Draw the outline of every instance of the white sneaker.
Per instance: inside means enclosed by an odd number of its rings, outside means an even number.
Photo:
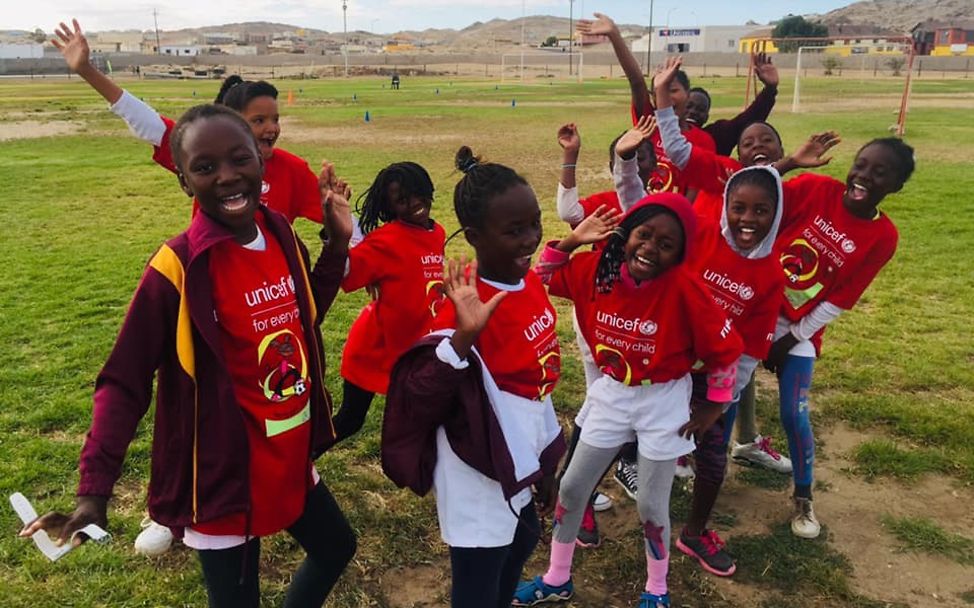
[[[161,555],[168,551],[173,541],[173,535],[169,528],[159,524],[146,517],[141,524],[142,530],[135,540],[134,547],[136,552],[148,556],[156,556]]]
[[[599,512],[605,511],[609,509],[613,506],[613,499],[609,496],[601,492],[596,491],[593,502],[593,507],[594,511]]]
[[[811,499],[807,498],[794,497],[795,510],[796,512],[791,522],[791,529],[794,535],[802,538],[813,539],[819,536],[821,527],[815,515]]]
[[[675,477],[685,479],[691,478],[695,477],[695,471],[688,456],[678,457],[675,472]]]
[[[771,447],[771,438],[758,435],[752,443],[742,444],[735,444],[731,451],[732,459],[739,464],[762,467],[783,474],[790,474],[792,470],[791,460],[778,452]]]

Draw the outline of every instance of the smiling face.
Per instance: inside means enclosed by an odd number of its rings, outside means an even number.
[[[199,119],[188,125],[184,132],[181,147],[179,180],[184,192],[198,200],[201,211],[233,232],[238,242],[245,243],[256,237],[254,213],[260,203],[263,164],[252,135],[243,128],[239,121],[231,117],[218,115]]]
[[[751,250],[759,244],[768,234],[774,221],[776,205],[766,188],[754,183],[741,183],[728,192],[727,209],[727,222],[734,241],[738,248],[745,251]]]
[[[686,106],[686,120],[702,128],[709,119],[710,101],[706,95],[699,91],[694,91],[689,94]]]
[[[868,217],[875,213],[875,209],[886,195],[899,191],[903,186],[897,157],[888,147],[878,144],[872,144],[861,149],[847,175],[846,188],[843,201],[846,207],[855,214],[864,217]]]
[[[637,281],[651,280],[680,262],[684,248],[684,237],[683,230],[678,220],[668,212],[662,212],[651,217],[631,231],[623,248],[624,262],[627,266],[630,276]]]
[[[757,165],[769,165],[782,158],[783,154],[782,144],[774,130],[764,123],[753,123],[742,132],[738,144],[738,154],[741,164],[746,167]]]
[[[479,274],[484,278],[508,284],[516,284],[526,275],[531,266],[531,257],[537,249],[542,239],[541,212],[535,194],[529,186],[519,183],[488,199],[482,228],[469,227],[464,231],[467,239],[476,250]]]
[[[403,193],[400,182],[390,182],[387,187],[386,195],[389,207],[397,219],[405,223],[425,228],[429,227],[432,199],[426,198],[416,195],[408,195]]]
[[[250,126],[254,136],[257,140],[261,156],[266,160],[272,156],[274,146],[280,134],[280,116],[277,101],[274,97],[266,95],[256,97],[249,102],[241,113]]]

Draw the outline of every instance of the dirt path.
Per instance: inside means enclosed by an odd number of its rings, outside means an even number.
[[[946,478],[929,476],[911,485],[883,478],[871,483],[852,473],[851,450],[872,436],[838,423],[822,433],[822,448],[816,468],[819,489],[815,493],[817,514],[829,530],[829,544],[848,558],[853,567],[850,576],[853,589],[866,598],[915,606],[969,607],[960,594],[974,590],[974,569],[937,556],[899,551],[896,539],[880,524],[882,515],[924,517],[932,519],[947,530],[974,539],[974,491]],[[730,464],[729,477],[715,512],[736,517],[733,527],[721,533],[727,538],[751,534],[767,534],[775,524],[787,521],[790,513],[789,489],[776,491],[750,486],[736,478],[742,468]],[[389,572],[383,578],[383,587],[391,608],[422,608],[448,605],[449,563],[445,561]],[[601,488],[615,498],[615,508],[599,515],[600,529],[608,542],[596,551],[609,551],[613,541],[624,542],[638,538],[635,506],[612,481],[604,481]],[[772,594],[764,588],[701,574],[698,585],[733,606],[755,606]],[[570,606],[609,606],[599,586],[597,573],[577,573],[586,583]],[[545,564],[546,550],[539,547],[527,568],[532,572]],[[678,552],[673,560],[686,560]]]

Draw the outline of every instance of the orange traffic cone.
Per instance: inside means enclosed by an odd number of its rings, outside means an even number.
[[[287,105],[290,106],[294,104],[294,95],[293,90],[289,90],[288,92],[287,101]]]

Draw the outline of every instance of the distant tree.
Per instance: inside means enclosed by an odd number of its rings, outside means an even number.
[[[829,76],[833,75],[834,71],[840,70],[843,64],[839,58],[833,55],[827,55],[822,59],[821,64],[824,70],[824,75]]]
[[[557,46],[558,42],[558,38],[556,36],[552,35],[545,39],[541,46],[544,47],[552,47]]]
[[[828,36],[828,26],[824,24],[805,20],[802,16],[791,15],[783,19],[776,24],[772,32],[773,38],[812,38]],[[796,52],[799,46],[825,46],[825,41],[811,41],[804,43],[798,41],[792,42],[784,41],[777,44],[781,52]]]
[[[48,38],[47,34],[40,28],[36,28],[33,33],[29,36],[31,40],[41,44],[47,42]]]
[[[901,71],[905,64],[907,60],[903,57],[895,56],[889,58],[885,61],[885,65],[892,70],[892,75],[897,77],[901,75]]]

